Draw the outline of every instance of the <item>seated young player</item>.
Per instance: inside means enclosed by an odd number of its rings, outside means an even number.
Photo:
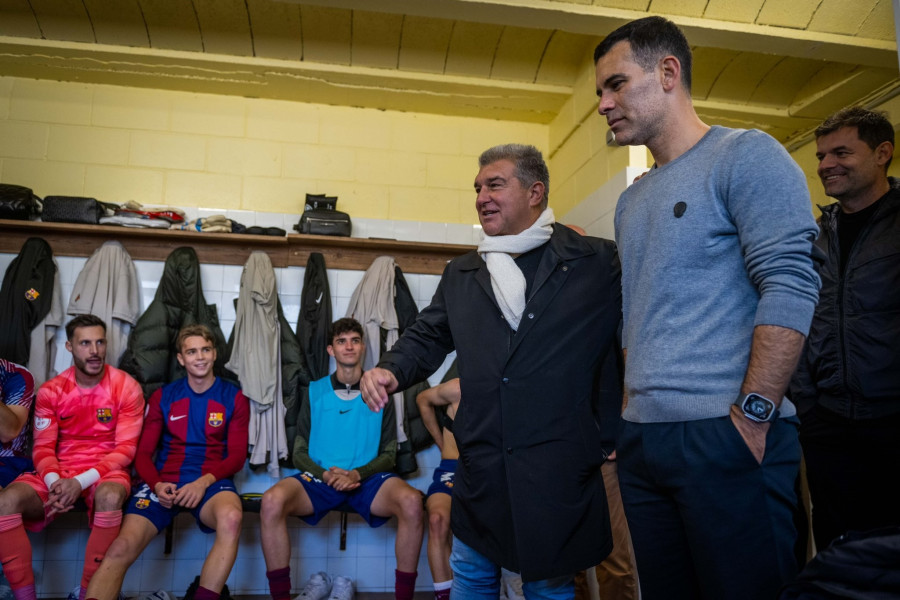
[[[66,324],[67,350],[72,353],[74,365],[39,388],[35,405],[33,458],[36,471],[22,474],[0,493],[0,559],[16,600],[36,599],[31,546],[24,527],[39,531],[57,514],[71,509],[79,498],[83,497],[89,509],[91,532],[87,542],[79,596],[83,600],[85,590],[107,549],[118,533],[122,519],[122,506],[132,485],[128,468],[134,457],[143,417],[144,401],[140,385],[126,373],[106,364],[106,325],[95,315],[78,315]]]
[[[429,388],[418,394],[416,401],[424,424],[441,451],[441,463],[435,470],[432,483],[428,489],[426,497],[426,508],[428,515],[428,538],[427,553],[435,591],[435,600],[449,600],[452,581],[452,572],[449,564],[452,538],[450,527],[450,514],[453,484],[459,453],[452,431],[452,422],[455,416],[460,397],[459,378],[453,378],[437,386]],[[444,423],[439,423],[435,408],[439,406],[445,406]]]
[[[33,376],[27,369],[15,363],[0,358],[0,491],[24,472],[33,470],[33,465],[27,445],[30,428],[29,419],[30,412],[34,399],[35,389]]]
[[[397,448],[395,414],[392,403],[379,413],[372,412],[361,399],[359,387],[364,349],[362,327],[355,319],[345,318],[333,323],[327,352],[336,360],[336,372],[310,384],[308,395],[301,407],[293,460],[300,473],[282,480],[264,493],[261,505],[261,539],[271,594],[274,600],[289,600],[291,585],[289,564],[291,552],[287,529],[287,516],[297,516],[314,525],[332,509],[349,509],[359,513],[373,528],[382,525],[392,516],[397,516],[395,591],[396,600],[411,600],[415,588],[416,570],[424,532],[422,495],[390,471],[394,466]]]
[[[121,532],[109,548],[87,591],[87,597],[102,600],[113,600],[119,592],[127,570],[156,535],[161,531],[183,510],[190,510],[205,533],[215,532],[215,542],[203,565],[195,600],[217,600],[234,563],[238,548],[242,517],[241,502],[231,477],[243,467],[248,448],[249,402],[237,387],[216,377],[212,371],[216,356],[214,336],[203,324],[182,328],[177,338],[177,359],[187,372],[187,376],[163,387],[152,394],[140,441],[135,467],[144,483],[128,502]]]

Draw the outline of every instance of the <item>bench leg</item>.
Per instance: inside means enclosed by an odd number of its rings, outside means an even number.
[[[172,553],[173,540],[174,520],[169,523],[165,530],[164,554],[168,555]]]
[[[340,525],[340,550],[342,551],[346,550],[347,524],[347,512],[341,512]]]

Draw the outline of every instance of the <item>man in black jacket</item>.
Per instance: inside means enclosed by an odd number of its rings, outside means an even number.
[[[612,546],[605,494],[600,470],[605,457],[596,401],[602,362],[615,341],[621,314],[620,267],[613,242],[580,235],[557,223],[548,204],[549,173],[540,153],[534,147],[511,144],[488,149],[479,159],[480,170],[475,180],[476,208],[485,236],[477,251],[455,258],[446,268],[431,303],[373,369],[362,375],[361,388],[364,399],[375,411],[385,406],[388,394],[427,377],[437,369],[451,350],[457,351],[462,400],[454,421],[454,434],[460,451],[451,506],[453,597],[457,600],[498,595],[500,566],[522,574],[525,597],[572,598],[574,573],[602,562]]]
[[[853,106],[832,115],[816,130],[818,169],[826,194],[839,202],[821,208],[819,247],[828,256],[820,271],[822,286],[805,353],[792,384],[792,394],[801,416],[800,440],[804,451],[813,510],[813,533],[819,550],[847,531],[900,524],[900,490],[893,480],[900,469],[900,193],[887,173],[894,147],[894,128],[885,115]]]

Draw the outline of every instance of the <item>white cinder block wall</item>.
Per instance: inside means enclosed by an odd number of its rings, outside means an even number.
[[[396,520],[374,530],[356,515],[349,516],[346,551],[339,550],[339,516],[333,513],[313,528],[296,519],[289,524],[292,543],[292,575],[295,588],[301,588],[310,574],[320,571],[352,577],[359,591],[391,592],[394,584]],[[190,514],[184,513],[176,521],[173,549],[171,555],[164,555],[164,536],[160,533],[131,568],[124,581],[123,592],[130,597],[162,588],[181,596],[200,570],[214,537],[200,532]],[[30,535],[38,598],[64,597],[80,580],[88,528],[85,514],[63,515],[43,532]],[[481,232],[465,225],[367,219],[354,219],[354,237],[389,237],[413,241],[476,243]],[[244,521],[243,534],[237,560],[227,584],[232,594],[251,595],[268,594],[257,515],[247,514]],[[216,304],[223,331],[227,338],[234,325],[233,299],[238,296],[242,265],[201,265],[201,274],[206,302]],[[303,267],[276,268],[279,294],[286,317],[295,329],[304,274]],[[331,269],[328,273],[335,319],[344,315],[363,272]],[[142,288],[142,311],[152,300],[165,263],[140,260],[135,262]],[[419,470],[408,483],[425,492],[441,456],[435,445],[417,455]],[[296,214],[256,213],[249,211],[229,211],[229,215],[245,224],[275,225],[288,228],[298,219]],[[437,275],[404,274],[420,309],[429,303],[440,279]],[[65,304],[68,300],[73,286],[87,259],[57,256]],[[246,468],[234,478],[240,492],[262,492],[276,482],[263,471],[256,473]],[[418,568],[417,590],[432,589],[424,542]],[[58,350],[56,368],[60,372],[71,365],[71,356],[64,348],[64,333],[57,335]],[[16,255],[0,253],[0,272],[4,272]],[[432,379],[435,384],[449,365],[449,359]],[[217,213],[200,208],[195,216]]]

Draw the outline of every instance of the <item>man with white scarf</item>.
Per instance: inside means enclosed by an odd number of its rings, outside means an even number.
[[[390,393],[426,378],[438,368],[449,351],[457,350],[462,399],[453,425],[460,452],[451,513],[453,596],[455,600],[498,597],[501,566],[522,574],[525,598],[572,598],[574,572],[599,564],[612,548],[609,521],[600,467],[605,459],[597,420],[600,368],[608,352],[616,350],[616,332],[621,319],[620,269],[613,242],[579,235],[556,222],[548,203],[549,173],[540,151],[531,146],[509,144],[488,149],[481,155],[475,184],[477,213],[486,237],[476,250],[451,261],[430,304],[361,382],[362,395],[372,410],[382,410]]]

